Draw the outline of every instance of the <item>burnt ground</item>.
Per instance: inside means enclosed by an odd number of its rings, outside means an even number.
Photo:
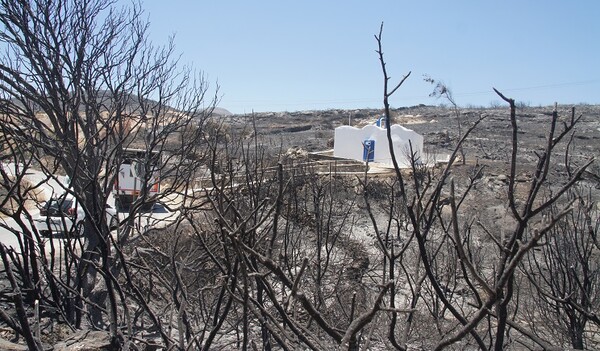
[[[476,223],[486,230],[487,236],[482,233],[474,238],[474,245],[480,248],[482,257],[495,257],[495,246],[488,236],[495,237],[496,242],[502,239],[503,234],[515,226],[516,221],[508,206],[510,162],[512,146],[512,129],[509,108],[486,108],[460,109],[459,114],[462,132],[482,119],[464,143],[465,165],[458,160],[452,168],[451,178],[455,181],[457,194],[463,194],[479,166],[485,166],[475,185],[465,198],[458,215],[461,223]],[[299,154],[297,150],[302,149],[310,153],[333,149],[334,128],[350,123],[358,127],[376,122],[382,110],[338,110],[273,113],[264,113],[242,116],[230,116],[225,122],[235,129],[247,128],[253,125],[265,144],[277,152]],[[539,192],[535,206],[562,187],[577,168],[600,155],[600,106],[578,105],[572,115],[572,106],[558,106],[558,119],[553,137],[555,139],[573,119],[581,117],[575,128],[564,136],[562,141],[554,151],[547,180],[548,186]],[[548,144],[554,107],[525,107],[516,110],[518,147],[515,176],[515,195],[517,208],[522,208],[535,178],[534,172],[539,158]],[[457,116],[452,109],[432,106],[410,107],[392,110],[392,123],[400,124],[423,135],[425,151],[432,154],[451,154],[459,137]],[[353,228],[346,232],[341,249],[354,259],[347,265],[346,272],[353,273],[360,272],[357,284],[363,284],[370,279],[376,281],[377,270],[368,270],[380,266],[381,254],[373,227],[359,201],[351,213],[357,219]],[[594,160],[585,173],[575,196],[590,196],[595,206],[600,210],[600,161]],[[369,196],[373,199],[381,198],[381,203],[374,204],[376,222],[387,223],[386,195],[390,189],[384,186]],[[395,177],[391,174],[372,175],[384,180],[380,185]],[[532,228],[539,226],[544,217],[540,216],[531,221]],[[561,208],[571,195],[566,194],[556,206]],[[449,196],[447,185],[441,196]],[[451,215],[442,211],[443,216]]]
[[[361,126],[373,123],[383,111],[372,109],[360,110],[336,110],[266,113],[256,113],[252,115],[235,115],[226,117],[224,122],[238,129],[251,127],[255,122],[257,132],[273,149],[282,148],[284,152],[291,148],[299,148],[311,152],[323,151],[333,148],[334,129],[339,126],[348,124],[350,119],[353,126]],[[471,108],[459,110],[462,133],[482,117],[483,119],[463,145],[468,164],[474,162],[487,164],[497,173],[505,172],[510,157],[512,132],[509,108]],[[429,106],[416,106],[392,110],[392,123],[412,129],[424,136],[424,148],[431,153],[448,154],[453,151],[459,136],[457,119],[453,110],[449,108]],[[536,152],[541,152],[548,141],[548,135],[551,125],[553,107],[524,107],[517,110],[519,149],[518,164],[526,168],[534,167],[537,161]],[[569,153],[573,158],[572,162],[578,164],[590,157],[596,157],[600,151],[600,106],[578,105],[575,109],[575,117],[582,117],[573,132],[564,137],[568,140],[572,138]],[[564,123],[568,123],[572,116],[572,106],[559,106],[557,110],[559,116],[556,133],[562,132]],[[556,162],[564,164],[564,159],[558,155]],[[592,170],[600,169],[597,162],[592,165]],[[564,147],[559,152],[564,153]]]
[[[483,118],[463,145],[466,163],[456,162],[452,170],[458,192],[465,189],[477,166],[484,165],[478,184],[466,201],[465,215],[475,215],[496,228],[504,227],[513,221],[506,208],[510,165],[512,131],[509,108],[471,108],[459,110],[462,133],[479,120]],[[333,149],[334,128],[350,123],[356,127],[374,123],[383,111],[372,109],[357,110],[335,110],[270,113],[257,113],[253,115],[231,115],[224,121],[235,129],[248,128],[254,124],[264,143],[276,152],[302,149],[308,152],[317,152]],[[548,181],[548,194],[564,185],[569,176],[579,166],[600,154],[600,106],[584,105],[575,106],[575,115],[571,114],[573,106],[558,105],[558,118],[554,137],[564,130],[565,123],[569,123],[572,117],[580,119],[573,131],[566,134],[553,155]],[[516,109],[518,146],[515,193],[518,199],[525,200],[539,158],[547,144],[554,107],[525,107]],[[428,106],[417,106],[392,110],[392,123],[400,124],[423,135],[425,151],[432,154],[450,154],[454,149],[459,136],[456,114],[452,108]],[[600,200],[600,161],[595,159],[583,176],[583,185],[596,203]],[[566,151],[569,157],[568,168],[565,164]]]
[[[511,125],[508,108],[490,109],[461,109],[459,117],[463,132],[481,118],[483,119],[464,144],[464,152],[466,156],[466,165],[457,164],[452,172],[459,183],[470,176],[475,165],[485,165],[482,180],[468,198],[465,215],[479,217],[491,227],[502,227],[512,224],[505,207],[507,177],[511,148]],[[350,123],[356,127],[372,123],[381,115],[381,110],[364,109],[359,110],[338,110],[268,113],[257,113],[253,115],[235,115],[222,117],[223,123],[238,131],[246,130],[247,135],[252,134],[252,126],[256,125],[256,133],[260,135],[262,142],[275,152],[301,149],[311,153],[333,149],[334,128]],[[438,154],[451,154],[459,136],[457,118],[452,109],[432,106],[417,106],[408,108],[394,109],[392,113],[393,122],[414,130],[423,135],[426,152]],[[547,143],[553,107],[527,107],[518,110],[517,115],[519,147],[517,181],[525,186],[516,189],[525,190],[537,161],[536,153],[541,153]],[[570,140],[569,155],[573,158],[570,165],[573,169],[587,160],[600,154],[600,106],[577,105],[575,117],[582,117],[574,131],[565,136],[566,141]],[[373,248],[377,246],[368,221],[357,220],[355,235],[342,238],[345,249],[354,258],[347,270],[348,274],[362,276],[370,264],[375,267]],[[564,159],[564,146],[555,155],[550,179],[554,187],[560,187],[568,174]],[[600,197],[600,161],[595,161],[584,175],[584,182],[592,189],[597,202]],[[571,106],[558,106],[559,120],[557,132],[563,131],[563,123],[571,120]]]

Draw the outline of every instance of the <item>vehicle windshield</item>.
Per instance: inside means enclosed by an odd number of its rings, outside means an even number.
[[[47,201],[43,208],[41,212],[42,215],[53,216],[65,216],[69,215],[68,211],[72,206],[73,202],[72,199],[68,199],[64,197],[60,197],[58,198],[54,198]]]

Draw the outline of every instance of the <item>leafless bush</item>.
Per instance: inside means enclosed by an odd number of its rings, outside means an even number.
[[[569,192],[568,199],[574,201],[572,210],[560,219],[552,229],[544,242],[535,250],[530,252],[523,264],[522,270],[531,284],[530,289],[536,293],[530,302],[528,323],[535,331],[557,345],[579,349],[593,348],[600,342],[597,331],[600,323],[597,313],[600,307],[600,293],[597,288],[600,277],[600,249],[595,241],[600,225],[600,218],[595,204],[586,189],[578,187]],[[559,206],[553,206],[545,215],[550,218],[556,216]],[[541,318],[546,323],[538,323]]]

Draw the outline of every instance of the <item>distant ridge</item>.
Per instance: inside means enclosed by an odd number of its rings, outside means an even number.
[[[111,98],[111,93],[105,90],[97,91],[97,102],[106,107],[110,107],[112,103]],[[131,112],[139,109],[140,105],[139,100],[141,99],[136,95],[131,95],[127,96],[125,104]],[[230,111],[224,108],[219,107],[215,107],[211,114],[219,116],[229,116],[234,115]],[[11,98],[10,101],[15,105],[21,108],[23,106],[22,102],[14,98]],[[153,99],[143,99],[144,101],[152,103],[156,103]],[[85,107],[86,106],[82,105],[82,112]],[[36,109],[40,109],[36,105]]]
[[[224,108],[219,107],[215,107],[213,111],[213,114],[216,115],[225,116],[229,116],[233,115],[231,112]]]

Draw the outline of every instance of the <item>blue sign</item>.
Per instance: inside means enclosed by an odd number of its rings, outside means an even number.
[[[367,162],[372,162],[374,159],[375,144],[375,140],[365,140],[363,143],[363,161]]]

